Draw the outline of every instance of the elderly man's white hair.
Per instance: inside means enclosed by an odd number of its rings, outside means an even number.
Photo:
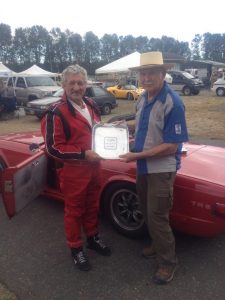
[[[62,75],[62,83],[66,81],[66,79],[67,75],[72,74],[80,74],[84,75],[86,83],[87,81],[87,71],[82,67],[77,64],[75,65],[71,65],[67,67],[67,68],[63,70]]]

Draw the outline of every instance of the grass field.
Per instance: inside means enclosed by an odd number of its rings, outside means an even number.
[[[210,91],[202,90],[198,96],[182,96],[182,98],[186,108],[186,116],[189,133],[191,137],[199,138],[198,137],[210,139],[220,139],[225,140],[225,97],[214,96]],[[17,132],[31,130],[35,130],[40,128],[40,121],[36,117],[32,116],[24,116],[26,117],[15,118],[8,120],[0,121],[0,134],[3,134],[13,132]],[[134,107],[135,103],[133,101],[123,100],[118,100],[118,107],[112,111],[110,115],[102,117],[103,122],[114,116],[127,113],[134,112]]]

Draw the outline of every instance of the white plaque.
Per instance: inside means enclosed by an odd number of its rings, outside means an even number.
[[[92,145],[92,149],[102,157],[106,159],[118,159],[120,155],[129,152],[129,137],[128,128],[126,124],[117,124],[119,125],[111,124],[96,124],[93,128]]]

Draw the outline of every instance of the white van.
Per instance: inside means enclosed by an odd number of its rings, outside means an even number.
[[[215,81],[212,88],[211,89],[212,91],[216,93],[216,95],[221,97],[224,96],[225,96],[225,73],[223,73],[223,76]]]

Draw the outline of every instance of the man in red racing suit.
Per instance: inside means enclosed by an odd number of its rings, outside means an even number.
[[[110,250],[99,237],[98,230],[99,194],[101,178],[100,162],[101,158],[97,153],[91,150],[92,136],[92,127],[95,123],[100,121],[100,113],[93,100],[84,96],[86,90],[87,78],[87,71],[78,65],[73,65],[65,69],[62,74],[62,85],[64,92],[62,99],[50,108],[42,119],[41,124],[42,133],[45,141],[47,154],[57,160],[61,161],[63,165],[59,172],[60,187],[65,198],[64,215],[64,221],[67,243],[70,248],[74,262],[79,269],[83,271],[88,271],[91,267],[83,248],[82,229],[87,238],[87,247],[94,250],[100,254],[106,256],[111,254]]]

